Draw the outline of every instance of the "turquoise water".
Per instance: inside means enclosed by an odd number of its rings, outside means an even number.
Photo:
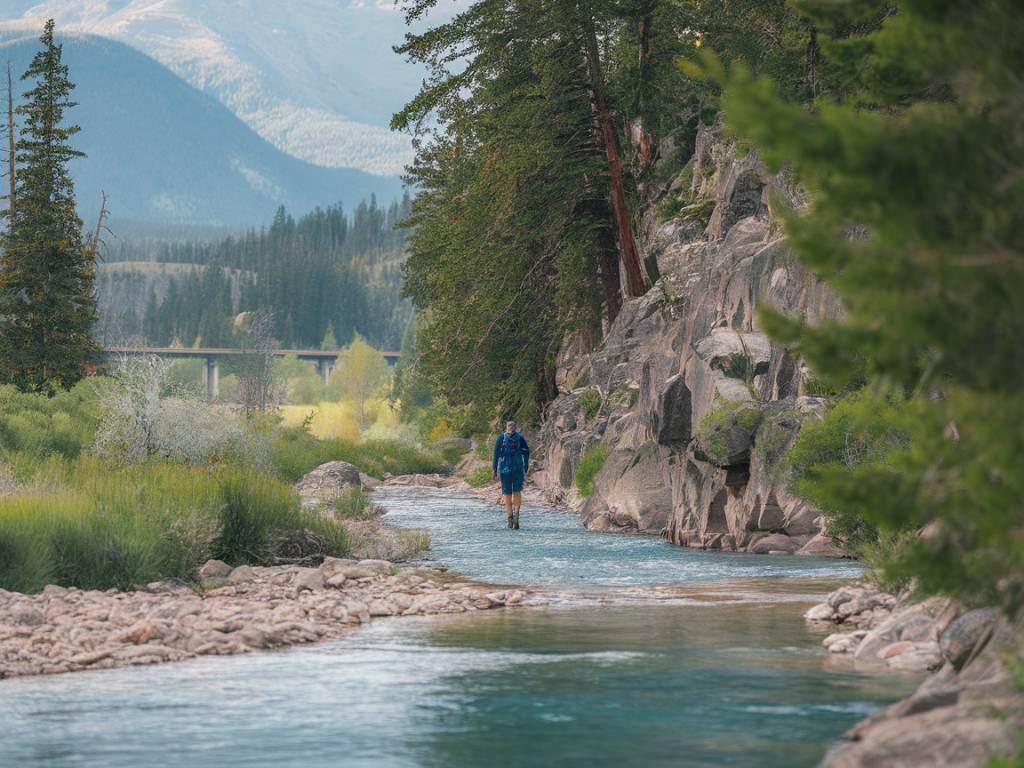
[[[759,575],[749,590],[763,599],[702,602],[695,587],[683,601],[565,601],[542,607],[447,617],[379,620],[338,642],[277,652],[203,659],[161,666],[0,681],[0,765],[41,767],[232,766],[444,766],[752,766],[762,768],[813,766],[846,728],[886,703],[909,693],[916,679],[871,676],[836,667],[820,650],[821,634],[805,627],[799,593],[821,589],[824,582],[784,578],[793,574],[826,577],[836,572],[827,562],[690,553],[648,539],[579,532],[573,517],[531,509],[528,526],[517,534],[500,529],[500,514],[474,500],[391,491],[383,500],[398,524],[431,522],[437,558],[474,576],[529,583],[594,585],[614,596],[616,588],[659,584],[707,572],[719,580]],[[671,569],[668,577],[642,566],[645,552]]]
[[[462,573],[488,582],[596,589],[689,584],[697,582],[758,578],[858,577],[863,568],[854,561],[815,557],[799,557],[706,552],[679,547],[655,537],[592,532],[583,528],[579,516],[547,507],[524,505],[521,516],[521,531],[507,530],[504,508],[474,497],[457,497],[445,491],[426,491],[422,489],[390,488],[377,492],[373,498],[388,509],[386,520],[395,525],[429,529],[434,559]]]

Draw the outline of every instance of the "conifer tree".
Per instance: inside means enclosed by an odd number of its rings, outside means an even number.
[[[338,350],[339,346],[334,333],[333,323],[329,321],[322,342],[321,340],[320,349],[326,351],[333,351]]]
[[[51,393],[74,384],[84,376],[86,363],[98,350],[90,335],[96,317],[94,256],[83,246],[82,223],[76,213],[73,183],[67,167],[72,159],[84,156],[69,143],[80,127],[64,124],[64,112],[76,105],[70,98],[74,87],[62,62],[62,47],[54,41],[53,20],[47,21],[41,40],[42,47],[21,79],[35,82],[23,96],[24,102],[18,109],[24,123],[17,147],[16,191],[17,203],[4,244],[3,268],[0,272],[0,378],[24,389]]]
[[[903,0],[897,15],[879,14],[879,2],[814,4],[820,26],[881,25],[879,31],[822,44],[832,61],[856,64],[844,73],[851,94],[842,101],[820,100],[814,109],[780,100],[772,82],[735,69],[723,97],[728,124],[758,147],[773,169],[789,162],[813,201],[806,212],[782,211],[786,230],[799,257],[840,295],[846,313],[841,318],[808,328],[799,318],[764,312],[765,326],[807,359],[816,373],[839,387],[866,380],[870,388],[803,437],[802,490],[827,511],[871,524],[886,541],[898,542],[881,566],[888,575],[977,604],[1000,605],[1012,611],[1024,605],[1024,303],[1024,56],[1024,15],[1012,0],[990,2]],[[863,445],[851,458],[850,445]]]

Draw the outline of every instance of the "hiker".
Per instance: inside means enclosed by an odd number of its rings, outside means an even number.
[[[494,450],[492,469],[492,479],[496,482],[500,473],[502,491],[507,513],[509,529],[520,529],[519,523],[523,484],[528,466],[530,450],[525,438],[518,432],[516,422],[511,420],[507,422],[505,432],[498,436]]]

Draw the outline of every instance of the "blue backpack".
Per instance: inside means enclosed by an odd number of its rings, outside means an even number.
[[[521,456],[521,447],[520,434],[517,432],[510,437],[507,433],[502,433],[502,440],[500,470],[503,474],[510,473],[513,469],[515,458]]]

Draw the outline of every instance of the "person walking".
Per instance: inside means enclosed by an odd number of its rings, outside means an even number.
[[[505,432],[498,437],[495,445],[492,466],[492,479],[496,481],[500,475],[503,497],[507,511],[509,529],[519,529],[523,485],[529,461],[530,449],[525,439],[517,430],[516,421],[507,421]]]

